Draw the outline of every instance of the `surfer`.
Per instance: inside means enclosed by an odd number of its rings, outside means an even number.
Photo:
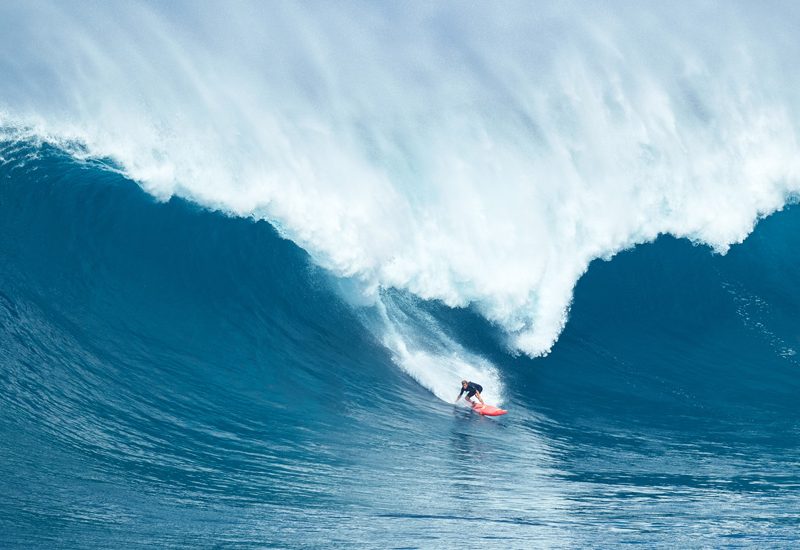
[[[476,383],[466,380],[461,380],[461,391],[456,400],[456,404],[458,401],[465,392],[467,393],[465,400],[469,402],[471,406],[475,405],[471,398],[475,395],[483,406],[485,403],[482,398],[481,395],[483,388],[482,386]]]

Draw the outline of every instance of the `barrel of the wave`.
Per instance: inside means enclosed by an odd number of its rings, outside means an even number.
[[[484,416],[499,416],[507,414],[507,410],[504,410],[497,407],[480,403],[473,403],[472,406],[473,410]]]

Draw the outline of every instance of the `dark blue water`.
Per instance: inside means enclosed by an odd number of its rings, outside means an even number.
[[[499,331],[469,310],[452,310],[436,303],[418,303],[464,346],[500,367],[509,415],[489,420],[441,401],[394,366],[389,354],[331,288],[331,278],[265,222],[225,217],[180,200],[159,203],[103,162],[79,162],[50,146],[6,141],[0,153],[0,542],[3,547],[284,547],[455,548],[605,547],[626,543],[675,547],[730,546],[792,547],[800,542],[800,364],[799,281],[800,209],[793,206],[761,222],[751,236],[724,256],[669,236],[592,265],[577,287],[568,325],[550,356],[534,360],[508,354]]]

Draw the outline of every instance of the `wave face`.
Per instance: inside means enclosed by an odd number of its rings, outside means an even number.
[[[342,285],[266,222],[227,217],[176,198],[159,203],[104,161],[82,160],[47,143],[7,140],[0,149],[0,528],[6,547],[206,546],[348,547],[451,546],[465,534],[489,547],[609,546],[631,542],[683,546],[736,544],[787,547],[797,544],[800,426],[797,329],[800,211],[794,206],[762,222],[751,237],[724,256],[669,236],[593,265],[578,284],[569,325],[549,356],[535,360],[508,354],[504,332],[471,309],[453,309],[397,291],[384,292],[378,305],[354,307]],[[510,415],[492,421],[443,402],[396,367],[401,347],[385,339],[393,329],[398,339],[452,350],[451,363],[429,363],[419,378],[445,376],[448,368],[477,357],[495,369]],[[459,377],[451,377],[448,388],[454,400]]]
[[[0,59],[0,106],[5,124],[56,141],[79,141],[95,158],[109,158],[149,192],[163,199],[176,195],[225,212],[267,220],[310,254],[317,264],[360,283],[362,293],[376,300],[382,289],[397,289],[453,306],[471,306],[506,333],[508,347],[535,356],[548,352],[563,328],[575,284],[590,262],[666,233],[724,250],[745,238],[758,218],[777,210],[800,189],[797,137],[800,121],[800,83],[796,76],[798,8],[793,3],[775,3],[769,11],[751,3],[725,2],[680,7],[561,2],[536,6],[511,2],[466,7],[460,4],[394,6],[355,2],[332,5],[246,2],[224,7],[194,3],[79,5],[5,3],[0,10],[0,42],[10,54]]]
[[[794,4],[709,3],[683,7],[592,3],[437,5],[241,3],[226,5],[190,3],[63,4],[5,2],[0,8],[0,228],[0,545],[14,547],[333,547],[449,547],[468,536],[488,547],[604,547],[634,542],[654,546],[796,546],[798,541],[800,422],[797,327],[800,163],[797,144],[800,116],[798,9]],[[450,405],[464,376],[485,385],[487,399],[512,411],[496,420]]]

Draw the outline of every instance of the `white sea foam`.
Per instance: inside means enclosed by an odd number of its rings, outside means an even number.
[[[548,352],[564,325],[574,285],[591,261],[667,233],[705,243],[720,252],[746,237],[759,217],[779,209],[800,187],[797,134],[800,123],[800,88],[795,69],[800,43],[795,38],[800,12],[794,4],[774,4],[768,12],[755,4],[728,2],[698,6],[570,3],[403,4],[367,3],[303,4],[258,2],[230,4],[0,4],[0,107],[5,125],[23,126],[46,139],[79,141],[94,154],[113,158],[150,193],[163,198],[176,194],[233,214],[268,219],[333,273],[356,280],[376,298],[380,288],[398,288],[457,307],[471,304],[508,333],[510,347],[533,356]],[[407,363],[426,361],[395,342],[387,328],[386,344]]]
[[[454,401],[458,393],[460,380],[465,379],[477,381],[483,386],[482,397],[491,404],[503,404],[503,385],[496,367],[484,358],[468,351],[445,333],[430,314],[415,306],[414,301],[402,295],[382,293],[377,300],[376,307],[364,312],[364,323],[392,354],[393,361],[408,374],[444,401]]]

